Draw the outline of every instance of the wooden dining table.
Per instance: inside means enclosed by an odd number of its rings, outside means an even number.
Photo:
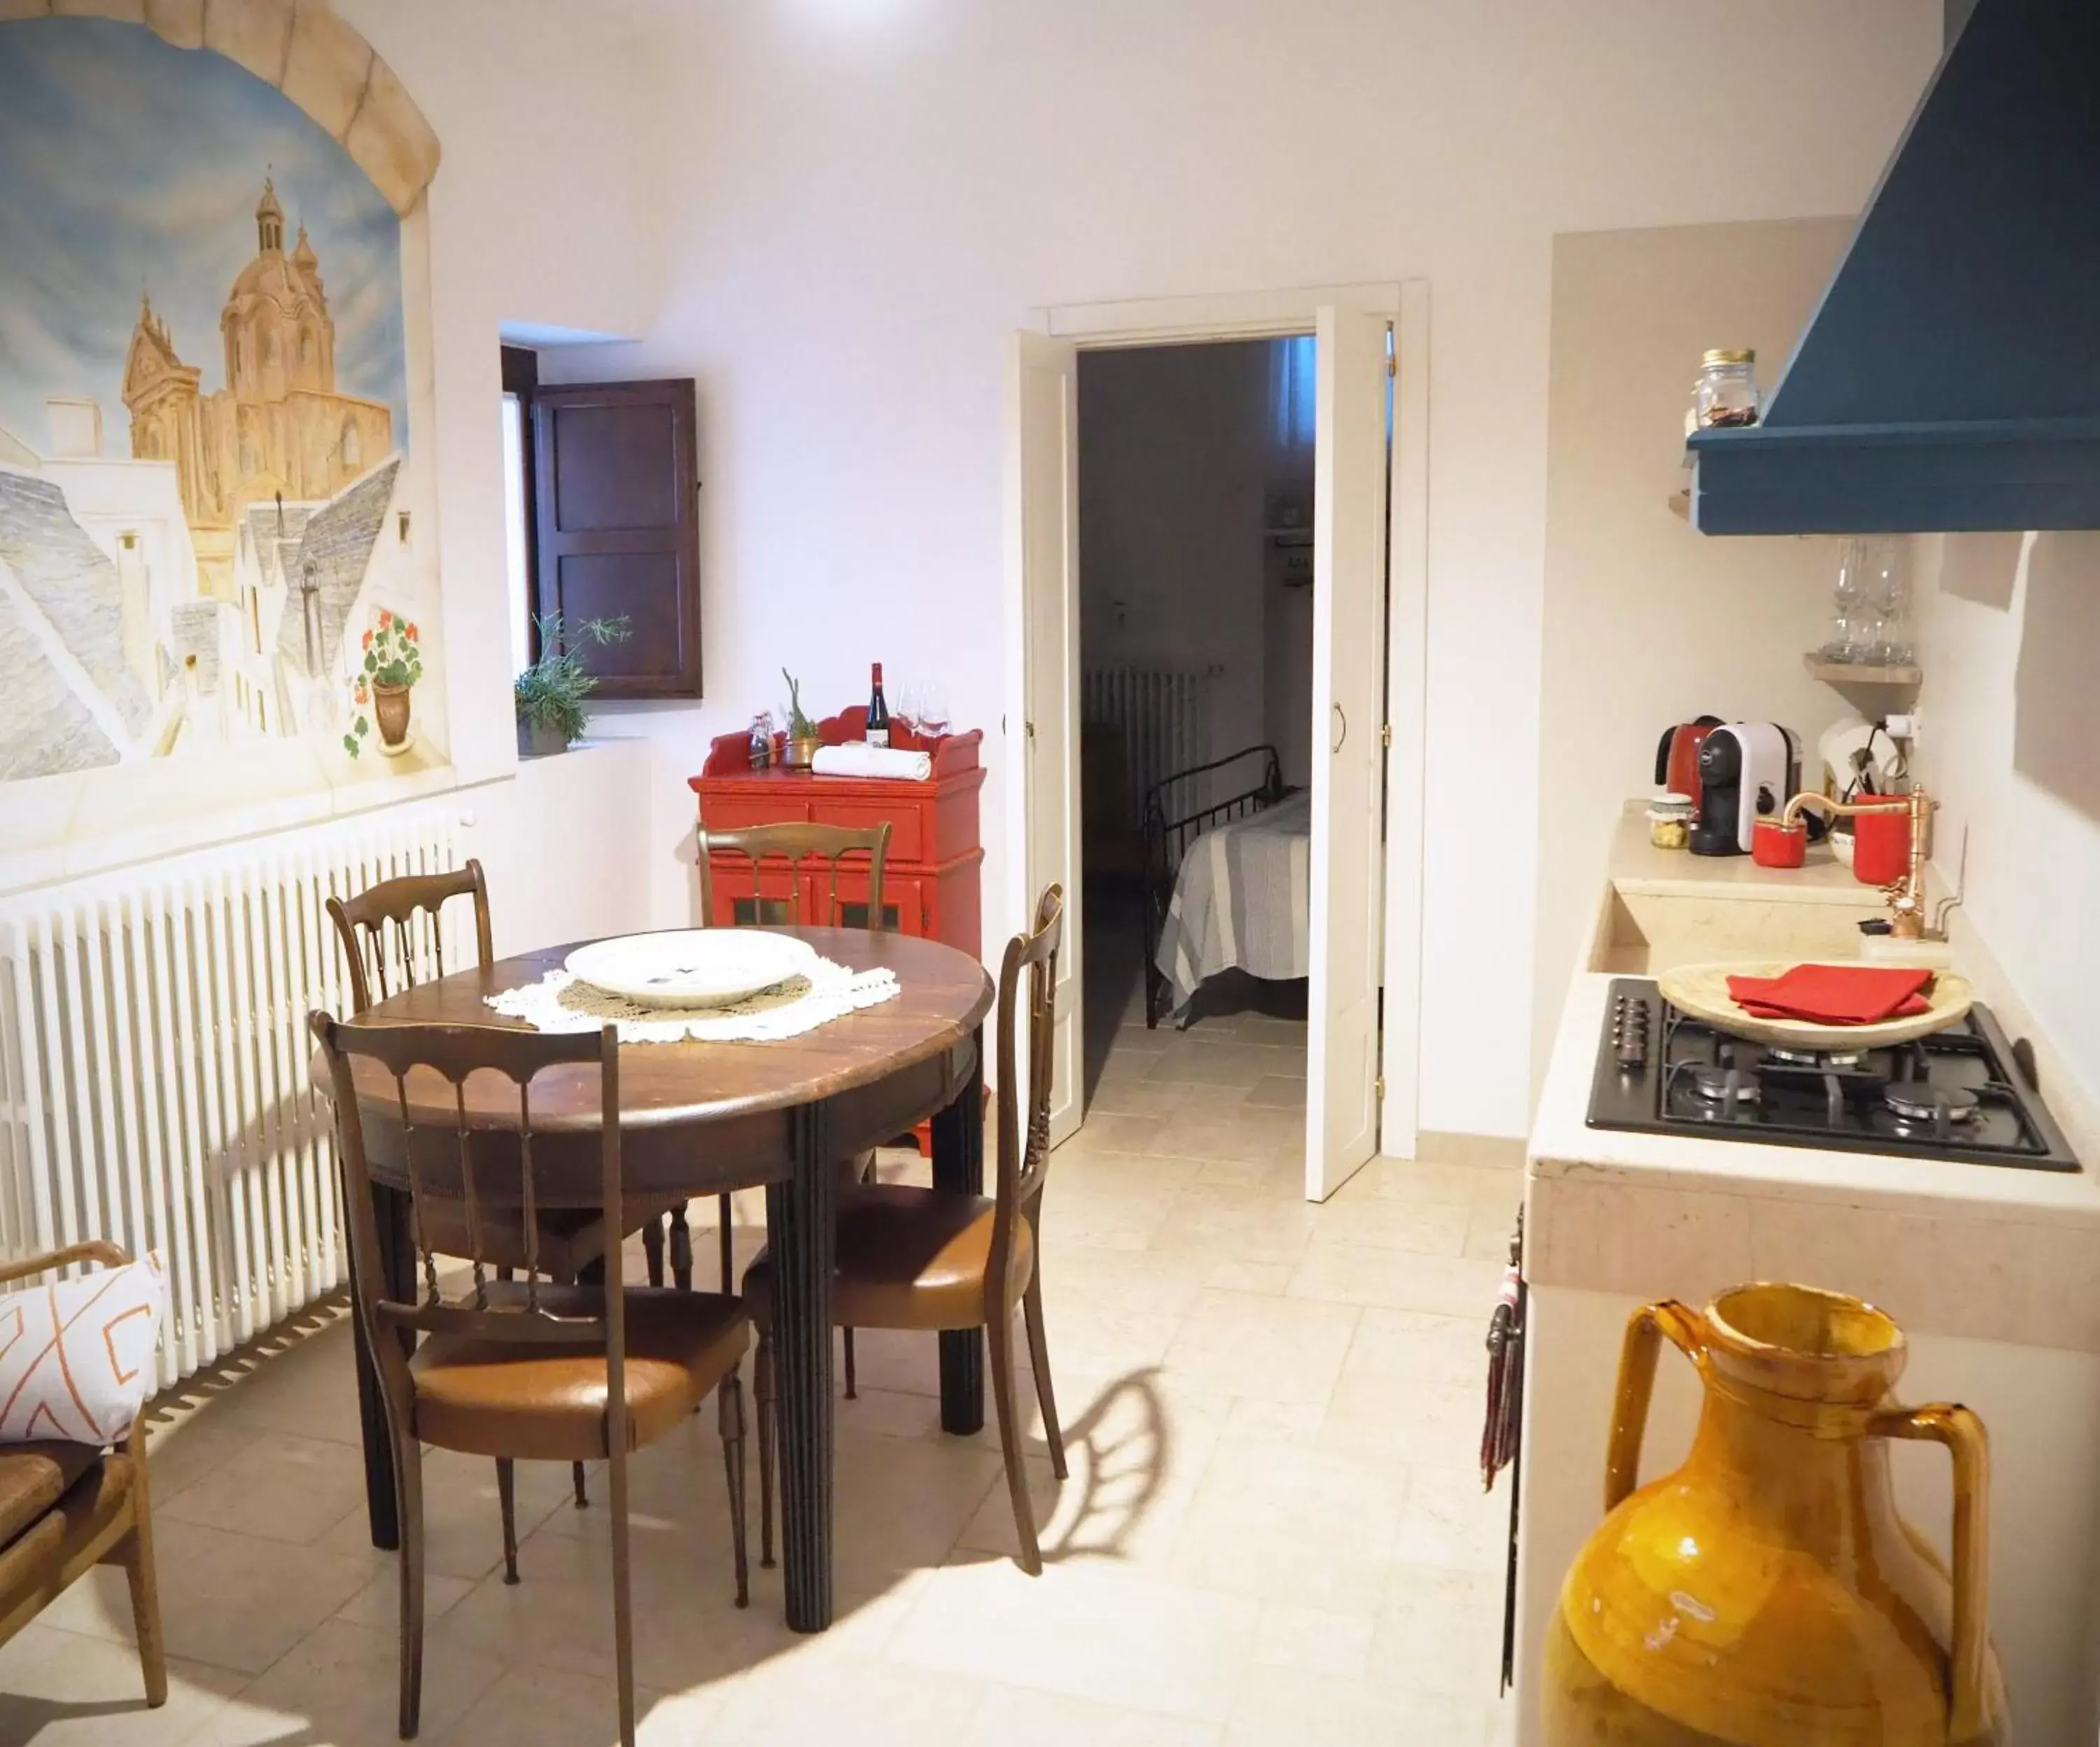
[[[620,1046],[619,1086],[624,1192],[632,1204],[699,1198],[761,1184],[766,1189],[767,1242],[774,1270],[773,1326],[787,1621],[797,1631],[822,1630],[832,1621],[834,1215],[842,1162],[932,1119],[933,1184],[942,1189],[982,1193],[984,1143],[981,1023],[994,1003],[993,983],[978,961],[937,941],[854,929],[796,928],[775,930],[805,940],[825,958],[857,970],[887,966],[898,976],[900,995],[788,1039],[755,1043],[631,1043]],[[557,1068],[532,1084],[532,1150],[537,1200],[542,1209],[598,1207],[600,1112],[595,1070]],[[401,1108],[394,1081],[376,1061],[357,1060],[356,1080],[389,1298],[412,1300],[417,1289]],[[522,955],[426,982],[374,1004],[365,1020],[522,1026],[487,1006],[487,996],[539,981],[584,942]],[[381,1548],[398,1546],[399,1518],[377,1379],[359,1329],[358,1373],[372,1540]],[[465,1085],[465,1123],[476,1178],[519,1159],[516,1087],[484,1074]],[[983,1424],[982,1331],[938,1335],[942,1426],[967,1436]],[[457,1123],[450,1085],[410,1076],[407,1110],[418,1159],[457,1161]]]

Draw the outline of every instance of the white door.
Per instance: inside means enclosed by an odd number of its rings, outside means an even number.
[[[1313,708],[1306,1185],[1308,1199],[1325,1200],[1376,1151],[1379,999],[1383,609],[1387,563],[1388,323],[1387,317],[1323,306],[1317,315],[1317,419],[1315,494]]]
[[[1079,599],[1076,349],[1072,342],[1025,332],[1017,334],[1009,379],[1011,433],[1009,528],[1018,545],[1008,562],[1018,569],[1019,593],[1009,587],[1007,599],[1020,602],[1021,695],[1025,701],[1018,742],[1026,816],[1025,915],[1030,919],[1042,890],[1055,881],[1065,893],[1065,922],[1056,993],[1057,1032],[1050,1131],[1053,1145],[1075,1131],[1083,1114],[1080,832],[1078,714]]]

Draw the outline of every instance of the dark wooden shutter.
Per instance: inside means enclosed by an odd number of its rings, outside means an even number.
[[[695,395],[691,379],[541,386],[532,399],[539,612],[559,612],[571,631],[567,641],[600,682],[595,696],[609,699],[701,696],[702,664],[698,533]],[[624,616],[631,632],[626,642],[601,646],[574,633],[583,620]]]

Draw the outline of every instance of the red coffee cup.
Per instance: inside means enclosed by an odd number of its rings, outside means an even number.
[[[1806,824],[1798,821],[1791,827],[1782,824],[1778,818],[1767,817],[1755,820],[1753,830],[1752,857],[1758,865],[1776,868],[1799,868],[1804,865],[1807,835]]]
[[[1903,810],[1861,813],[1854,818],[1854,871],[1858,881],[1873,886],[1886,886],[1906,878],[1910,850],[1910,816],[1907,807]]]

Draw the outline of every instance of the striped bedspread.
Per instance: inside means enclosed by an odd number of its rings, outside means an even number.
[[[1310,795],[1303,792],[1289,796],[1263,812],[1219,826],[1191,843],[1182,861],[1155,960],[1171,987],[1174,1007],[1183,1007],[1202,980],[1235,966],[1255,977],[1283,981],[1308,975]]]

